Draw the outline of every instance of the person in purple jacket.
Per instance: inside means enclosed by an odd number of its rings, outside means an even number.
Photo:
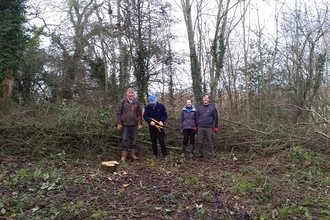
[[[193,159],[194,156],[193,151],[194,153],[195,135],[195,131],[197,130],[196,123],[196,110],[195,106],[192,105],[192,102],[189,98],[186,102],[186,104],[183,108],[180,115],[180,131],[183,135],[182,155],[182,158],[185,158],[188,141],[190,141],[190,147],[191,145],[190,152],[190,159]]]
[[[164,138],[165,138],[165,132],[163,127],[165,122],[167,118],[167,112],[165,106],[161,103],[157,102],[157,98],[155,96],[151,95],[149,98],[149,103],[145,108],[145,110],[143,116],[144,120],[149,124],[149,131],[152,144],[153,155],[156,159],[158,157],[158,153],[157,140],[158,139],[161,149],[162,154],[164,158],[167,158],[168,154]]]
[[[202,98],[203,99],[203,103],[202,105],[198,107],[197,112],[197,133],[199,149],[199,158],[203,158],[204,156],[204,145],[203,147],[204,138],[207,142],[207,155],[209,159],[213,158],[214,149],[213,142],[213,131],[218,134],[218,115],[217,110],[215,106],[209,103],[209,96],[208,94],[204,94]]]

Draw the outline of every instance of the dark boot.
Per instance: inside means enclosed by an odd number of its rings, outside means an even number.
[[[193,159],[194,157],[194,145],[191,145],[190,154],[190,159]]]
[[[124,162],[126,161],[127,153],[127,151],[121,151],[121,161]]]
[[[185,158],[186,153],[187,145],[183,145],[182,147],[183,151],[181,157],[184,158]]]
[[[204,158],[204,152],[203,154],[204,149],[203,144],[201,145],[200,143],[199,148],[199,153],[198,158]]]
[[[131,149],[131,159],[134,161],[138,159],[138,157],[136,155],[136,149]]]

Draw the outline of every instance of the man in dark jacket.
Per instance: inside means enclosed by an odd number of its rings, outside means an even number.
[[[203,104],[197,108],[197,128],[198,132],[197,132],[199,148],[199,158],[203,158],[204,156],[204,151],[203,144],[205,138],[208,144],[207,151],[207,155],[209,159],[212,159],[214,151],[213,140],[213,131],[218,134],[218,116],[217,111],[215,106],[209,103],[209,95],[204,93],[203,98]]]
[[[165,132],[163,127],[165,122],[167,118],[167,112],[165,106],[161,103],[157,102],[157,98],[155,96],[151,95],[149,98],[149,104],[145,107],[144,116],[143,114],[144,119],[149,125],[149,131],[152,144],[153,155],[157,158],[158,156],[157,139],[158,139],[161,149],[162,154],[166,159],[168,154],[164,138],[165,136]]]
[[[138,159],[136,155],[136,150],[137,136],[138,130],[142,130],[141,117],[142,112],[140,104],[135,98],[135,93],[134,89],[130,88],[126,92],[125,98],[120,101],[119,102],[116,109],[116,113],[117,127],[118,131],[122,132],[121,156],[121,161],[125,161],[127,156],[129,139],[130,139],[130,148],[132,161]]]

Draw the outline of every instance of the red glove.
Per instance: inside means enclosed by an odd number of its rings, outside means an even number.
[[[197,131],[197,127],[194,127],[194,131],[196,132]]]
[[[218,128],[214,128],[214,132],[217,133],[218,133]]]

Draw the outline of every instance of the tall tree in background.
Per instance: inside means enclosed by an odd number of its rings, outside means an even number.
[[[103,23],[104,17],[101,16],[99,12],[99,10],[95,10],[99,23],[99,25],[100,27],[98,36],[100,40],[102,54],[103,58],[104,74],[101,74],[105,76],[103,77],[104,83],[104,90],[105,94],[109,94],[109,82],[108,71],[107,56],[105,48],[105,39],[104,41],[105,35],[104,37]],[[97,1],[95,0],[95,5],[97,5]],[[110,25],[110,27],[112,31],[112,27]],[[111,14],[110,17],[111,18]],[[111,19],[109,20],[111,21]]]
[[[25,17],[26,9],[26,0],[1,0],[0,3],[0,100],[0,114],[7,114],[10,103],[10,99],[12,95],[12,91],[15,80],[18,74],[20,69],[23,56],[23,52],[27,43],[27,36],[25,35],[23,25],[26,21]]]
[[[226,0],[228,1],[226,3],[221,1],[221,3],[226,4],[224,5],[220,4],[219,6],[218,4],[218,10],[215,27],[215,31],[213,41],[211,48],[211,53],[212,59],[211,57],[210,76],[210,93],[212,101],[213,102],[215,101],[215,97],[217,92],[218,83],[219,85],[220,74],[223,68],[226,49],[226,39],[230,36],[226,36],[227,20],[230,0]]]
[[[174,103],[174,78],[173,80],[174,72],[174,63],[173,61],[174,57],[173,52],[171,48],[171,44],[169,42],[168,49],[168,50],[165,62],[164,63],[167,67],[168,79],[169,77],[168,84],[169,95],[170,101],[170,105],[173,105]]]
[[[285,53],[284,51],[285,63],[286,79],[289,85],[290,92],[290,102],[301,108],[317,108],[317,106],[313,106],[313,102],[321,87],[324,77],[326,60],[329,60],[328,55],[330,53],[329,48],[324,47],[324,43],[328,38],[330,32],[329,13],[329,4],[326,11],[317,5],[314,7],[309,7],[305,4],[302,4],[297,0],[293,9],[282,15],[287,17],[286,19],[282,19],[281,26],[284,34],[285,44],[284,42]],[[306,111],[297,111],[297,114],[294,120],[297,121],[301,118],[306,121]]]
[[[143,105],[145,102],[145,97],[148,96],[148,88],[151,76],[158,73],[159,64],[161,57],[160,55],[163,50],[166,50],[166,45],[162,45],[162,41],[158,39],[161,34],[165,30],[168,23],[164,21],[169,17],[168,14],[172,6],[166,2],[155,0],[150,1],[142,0],[130,1],[132,0],[123,0],[122,3],[123,34],[125,34],[125,39],[129,47],[129,51],[132,58],[132,64],[134,68],[133,73],[136,83],[135,85],[138,91],[138,98]]]
[[[127,86],[129,82],[129,69],[130,71],[129,64],[129,54],[127,45],[125,45],[123,41],[124,35],[124,31],[123,18],[121,8],[122,8],[122,4],[121,0],[117,0],[117,21],[116,26],[118,27],[117,31],[118,53],[120,54],[116,55],[119,57],[118,64],[119,62],[118,71],[118,87],[118,92],[117,97],[118,95],[121,99],[120,95],[124,94]],[[116,73],[114,68],[116,63],[112,63],[113,67],[111,73],[111,83],[112,87],[115,87],[116,83]],[[112,54],[112,62],[114,62],[115,52],[115,50]],[[110,24],[112,24],[112,22],[110,19]],[[114,44],[111,45],[114,46]],[[109,9],[110,11],[110,6]]]
[[[31,103],[34,103],[38,100],[47,99],[45,91],[43,87],[42,82],[44,77],[47,73],[44,67],[48,60],[48,55],[44,48],[40,48],[40,38],[41,28],[33,27],[31,33],[34,34],[30,36],[28,43],[25,50],[23,54],[23,59],[21,64],[21,68],[17,77],[15,85],[13,94],[15,102],[23,105]]]
[[[217,98],[217,92],[219,88],[220,77],[223,70],[225,59],[226,48],[228,44],[231,31],[235,28],[240,19],[234,19],[235,15],[235,10],[240,2],[238,1],[233,3],[229,0],[221,1],[213,1],[214,5],[207,1],[202,0],[194,1],[197,7],[193,9],[191,0],[182,0],[181,4],[185,20],[188,37],[191,67],[194,91],[197,101],[202,100],[198,94],[196,97],[196,92],[202,91],[205,92],[210,91],[211,98],[213,103]],[[195,21],[192,19],[192,14],[195,9]],[[229,12],[231,16],[228,21]],[[199,87],[203,84],[203,88]]]
[[[85,1],[71,0],[65,3],[63,7],[67,7],[66,19],[62,20],[60,25],[56,27],[51,36],[53,50],[54,62],[58,62],[52,70],[51,74],[55,75],[55,83],[52,83],[52,95],[55,102],[56,97],[67,99],[71,99],[74,97],[80,96],[85,89],[88,72],[86,69],[86,62],[84,62],[94,58],[89,54],[87,54],[88,48],[91,47],[91,43],[96,37],[101,35],[99,22],[96,15],[95,10],[99,10],[103,3],[94,3],[94,0]]]
[[[248,57],[249,52],[248,47],[249,49],[250,34],[249,33],[251,23],[250,22],[245,16],[242,20],[242,25],[243,31],[242,29],[243,40],[242,44],[243,48],[244,58],[244,64],[242,68],[243,73],[245,81],[244,91],[245,93],[245,106],[246,116],[245,120],[248,121],[250,120],[250,98],[249,94],[250,88],[250,82],[248,74],[248,70],[249,56]],[[247,5],[244,0],[244,2],[242,3],[241,14],[244,14],[249,6],[251,5]],[[247,19],[248,20],[248,24],[246,26],[246,24]]]
[[[193,88],[195,99],[196,104],[202,102],[202,79],[201,75],[200,64],[198,61],[198,56],[196,51],[195,38],[195,33],[192,20],[192,6],[190,0],[181,0],[181,4],[187,31],[188,35],[189,48],[190,60],[191,72]]]

